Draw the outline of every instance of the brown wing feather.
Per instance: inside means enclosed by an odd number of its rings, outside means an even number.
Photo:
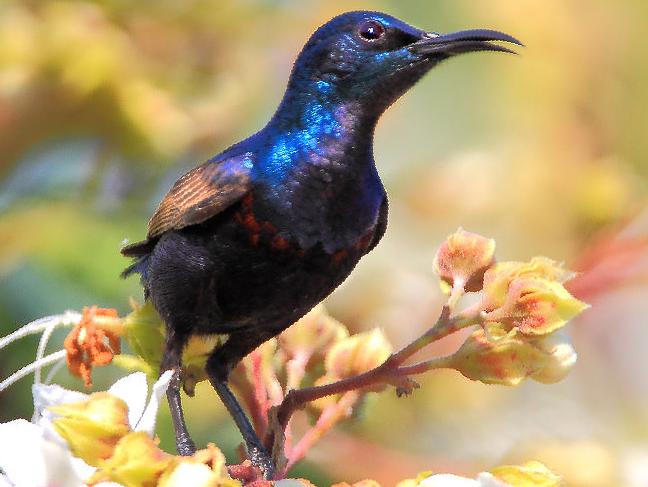
[[[152,239],[167,231],[182,228],[200,223],[223,211],[249,191],[250,181],[251,154],[244,155],[218,162],[207,162],[193,169],[178,180],[164,198],[149,222],[147,238]]]

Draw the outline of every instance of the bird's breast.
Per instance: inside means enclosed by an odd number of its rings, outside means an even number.
[[[234,216],[235,221],[244,231],[249,241],[250,245],[277,253],[302,257],[308,255],[310,250],[317,247],[323,249],[326,254],[330,255],[332,264],[340,264],[349,259],[357,259],[364,254],[371,243],[375,231],[376,223],[375,218],[368,219],[359,230],[346,229],[335,232],[336,224],[324,224],[324,229],[316,229],[313,220],[306,221],[294,220],[289,225],[282,217],[276,218],[268,217],[268,211],[258,211],[259,206],[255,200],[255,192],[250,192],[243,199]]]
[[[376,224],[385,192],[371,159],[359,161],[345,154],[317,153],[311,152],[306,154],[279,179],[263,180],[254,190],[253,212],[259,219],[271,222],[280,236],[288,240],[295,239],[304,250],[320,244],[328,253],[333,254],[339,250],[351,248],[367,234]]]

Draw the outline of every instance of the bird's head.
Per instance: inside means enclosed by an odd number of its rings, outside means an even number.
[[[377,112],[381,112],[420,79],[425,73],[442,60],[459,54],[478,51],[514,52],[495,41],[522,45],[515,38],[500,32],[489,30],[469,30],[442,35],[418,29],[386,14],[367,11],[356,11],[339,15],[318,29],[304,47],[295,64],[289,86],[303,90],[306,85],[322,92],[349,99],[357,99],[376,106]]]

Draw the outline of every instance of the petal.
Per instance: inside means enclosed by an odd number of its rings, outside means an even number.
[[[418,487],[510,487],[509,484],[495,478],[492,474],[485,472],[478,475],[477,479],[472,479],[450,474],[437,474],[427,478],[418,484]]]
[[[530,461],[523,465],[510,465],[498,467],[491,471],[497,478],[512,485],[519,486],[536,486],[557,487],[562,484],[562,478],[558,475],[554,473],[541,463],[536,461]]]
[[[458,476],[451,474],[436,474],[421,481],[418,485],[418,487],[480,487],[480,483],[476,480]]]
[[[106,392],[93,393],[87,401],[49,407],[56,416],[53,421],[53,425],[59,435],[67,440],[67,445],[74,455],[83,459],[86,463],[95,466],[103,459],[110,457],[117,442],[131,430],[128,424],[128,408],[124,401]]]
[[[534,257],[528,262],[518,262],[512,261],[497,263],[486,272],[484,276],[484,296],[483,301],[485,310],[492,310],[503,305],[505,301],[509,286],[513,280],[518,278],[533,279],[543,279],[560,283],[564,283],[576,275],[570,271],[563,268],[562,264],[545,257]]]
[[[22,419],[18,419],[8,423],[0,424],[0,467],[5,473],[8,480],[16,486],[25,487],[40,487],[46,485],[56,485],[60,487],[80,487],[83,482],[72,466],[70,453],[58,444],[44,439],[40,427]]]
[[[88,398],[88,395],[77,391],[68,390],[58,385],[33,384],[32,391],[35,412],[35,416],[45,412],[45,409],[49,407],[67,403],[79,402]]]
[[[146,378],[146,374],[142,372],[136,372],[120,379],[111,386],[108,390],[109,393],[123,400],[128,405],[128,420],[131,428],[137,425],[145,409],[148,389]]]
[[[34,403],[34,422],[42,429],[42,434],[47,440],[55,442],[66,448],[67,448],[67,443],[58,433],[53,426],[52,421],[57,415],[52,412],[49,407],[70,403],[74,403],[84,401],[88,399],[88,395],[77,391],[69,390],[57,385],[33,384],[32,391]]]
[[[555,383],[565,378],[568,373],[572,370],[578,360],[578,355],[573,346],[568,335],[562,329],[550,335],[540,338],[533,342],[537,347],[550,355],[547,365],[542,369],[531,376],[531,378],[539,382],[547,384]]]
[[[159,487],[182,487],[186,486],[203,487],[210,487],[220,485],[219,480],[219,476],[204,464],[183,462],[173,469],[171,473],[160,480]]]
[[[153,386],[150,400],[144,411],[139,419],[135,424],[134,431],[143,431],[153,436],[155,427],[157,412],[159,408],[161,398],[166,392],[171,379],[173,375],[173,371],[169,370],[162,374]]]
[[[109,481],[118,482],[128,486],[156,485],[157,480],[165,469],[172,463],[173,457],[159,449],[156,442],[143,432],[132,432],[122,438],[117,444],[111,457],[99,463],[99,467],[89,482],[91,484],[103,481]]]

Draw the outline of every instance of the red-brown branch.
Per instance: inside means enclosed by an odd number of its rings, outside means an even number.
[[[404,362],[427,345],[461,329],[479,323],[479,314],[474,312],[464,313],[452,318],[450,316],[450,309],[445,305],[437,322],[421,336],[398,352],[390,356],[387,360],[377,367],[369,371],[328,384],[290,390],[279,406],[277,412],[277,418],[281,431],[269,430],[265,443],[269,447],[274,444],[274,434],[283,434],[290,419],[295,411],[302,408],[308,403],[327,396],[389,384],[396,386],[398,394],[407,393],[419,385],[408,376],[448,365],[445,357],[403,367]]]

